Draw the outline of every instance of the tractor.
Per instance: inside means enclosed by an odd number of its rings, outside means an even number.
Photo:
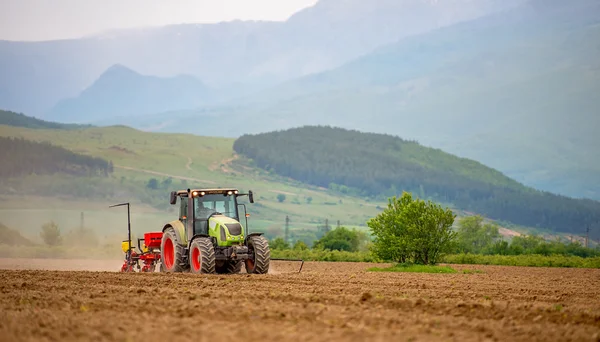
[[[255,274],[265,274],[269,272],[270,258],[270,251],[267,239],[263,238],[262,233],[248,233],[248,216],[245,204],[238,203],[238,196],[248,196],[249,202],[254,203],[252,190],[244,194],[233,188],[228,189],[190,189],[170,192],[170,205],[176,205],[179,201],[179,218],[164,225],[160,247],[161,259],[160,271],[165,272],[185,272],[210,274],[214,273],[227,274],[240,273],[243,263],[248,273]],[[241,224],[240,215],[240,208],[244,208],[245,226]]]

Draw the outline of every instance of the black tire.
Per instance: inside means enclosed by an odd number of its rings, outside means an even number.
[[[212,243],[210,239],[205,237],[196,237],[192,242],[189,249],[190,271],[192,273],[200,274],[201,273],[206,274],[210,274],[215,273],[215,257],[214,248]]]
[[[161,271],[167,273],[182,272],[186,271],[182,265],[184,264],[183,257],[175,231],[171,226],[164,231],[161,242]]]
[[[232,260],[228,260],[230,261],[226,261],[221,265],[216,267],[216,273],[223,274],[235,274],[240,273],[243,263],[240,259],[240,261]]]
[[[270,264],[270,249],[267,241],[264,237],[260,236],[253,236],[249,238],[247,242],[250,256],[254,256],[245,261],[245,265],[247,273],[252,274],[264,274],[268,273],[269,268]]]

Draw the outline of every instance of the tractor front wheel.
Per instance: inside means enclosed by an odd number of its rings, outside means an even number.
[[[197,274],[202,273],[208,274],[215,273],[215,259],[214,248],[212,243],[210,239],[205,237],[198,237],[193,240],[190,246],[189,253],[190,267],[190,271]]]
[[[251,236],[247,241],[249,252],[252,257],[245,261],[245,265],[247,273],[254,274],[264,274],[268,273],[270,262],[270,251],[269,247],[268,242],[264,237],[260,236]]]
[[[170,227],[165,230],[162,237],[161,246],[161,271],[169,273],[178,272],[183,272],[184,268],[182,267],[183,261],[183,256],[179,247],[179,243],[176,235],[174,229]]]

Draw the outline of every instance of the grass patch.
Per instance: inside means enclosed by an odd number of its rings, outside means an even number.
[[[576,256],[558,255],[487,255],[465,254],[458,254],[454,255],[448,255],[444,256],[442,262],[450,264],[469,264],[490,265],[513,266],[542,267],[588,268],[600,268],[600,257],[596,257],[584,258]]]
[[[456,270],[448,266],[425,265],[411,264],[398,264],[391,267],[383,268],[373,267],[375,268],[369,268],[368,271],[373,272],[400,272],[423,273],[457,273]]]
[[[475,270],[465,269],[466,270],[462,270],[461,273],[466,274],[475,274],[484,273],[484,272],[479,270]]]

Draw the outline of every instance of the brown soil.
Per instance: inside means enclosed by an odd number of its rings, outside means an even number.
[[[458,270],[477,269],[485,273],[456,274],[367,273],[365,269],[374,265],[357,263],[328,263],[306,262],[302,273],[297,273],[298,263],[273,261],[273,275],[248,275],[136,274],[104,272],[22,270],[0,270],[0,341],[32,341],[57,340],[66,341],[137,340],[202,341],[246,339],[261,341],[398,341],[432,340],[481,341],[600,341],[600,270],[473,266],[454,266]],[[67,261],[53,261],[55,267],[63,269],[80,269],[82,265]],[[99,262],[89,268],[103,269]],[[49,268],[50,263],[36,268]],[[0,267],[8,267],[5,259]]]

